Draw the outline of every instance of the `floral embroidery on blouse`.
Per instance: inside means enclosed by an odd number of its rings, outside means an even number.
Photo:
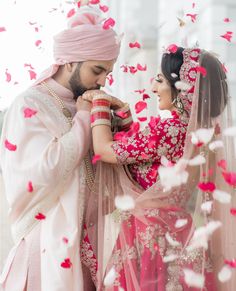
[[[147,189],[155,183],[157,179],[157,170],[160,164],[161,158],[163,155],[170,161],[174,163],[180,159],[183,154],[184,143],[187,129],[187,122],[179,118],[177,114],[173,112],[172,117],[161,120],[154,126],[149,125],[142,131],[136,133],[128,139],[126,143],[119,141],[113,143],[112,147],[117,157],[118,163],[123,164],[128,164],[129,169],[134,179],[145,189]]]

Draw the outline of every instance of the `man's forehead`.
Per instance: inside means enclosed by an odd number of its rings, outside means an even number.
[[[113,68],[115,61],[116,60],[112,60],[110,61],[93,61],[92,60],[91,65],[105,71],[111,71]]]

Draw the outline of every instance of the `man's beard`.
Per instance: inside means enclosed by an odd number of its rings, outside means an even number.
[[[74,96],[74,100],[76,101],[80,95],[81,97],[85,92],[89,90],[93,90],[100,89],[100,88],[99,84],[96,88],[87,88],[82,84],[80,76],[80,64],[78,64],[75,71],[74,72],[71,77],[69,81],[70,86]]]

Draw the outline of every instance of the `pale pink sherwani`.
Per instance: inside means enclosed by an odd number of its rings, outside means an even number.
[[[31,88],[18,96],[6,115],[2,135],[0,153],[2,170],[6,195],[10,206],[9,214],[12,225],[12,232],[15,242],[15,246],[9,255],[0,279],[0,286],[7,291],[66,291],[83,290],[83,280],[79,253],[80,253],[81,228],[84,212],[86,194],[88,190],[85,179],[85,171],[84,158],[89,149],[91,139],[90,124],[90,112],[84,111],[76,111],[75,103],[71,92],[57,83],[52,79],[48,79],[48,84],[63,100],[66,106],[74,116],[72,128],[70,126],[54,98],[40,85]],[[31,115],[35,110],[36,114]]]

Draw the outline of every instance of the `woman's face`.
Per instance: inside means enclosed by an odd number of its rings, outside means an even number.
[[[159,109],[162,110],[169,110],[171,111],[175,109],[175,108],[172,103],[171,87],[169,83],[162,73],[159,73],[153,81],[152,88],[152,92],[156,94],[159,98]]]

